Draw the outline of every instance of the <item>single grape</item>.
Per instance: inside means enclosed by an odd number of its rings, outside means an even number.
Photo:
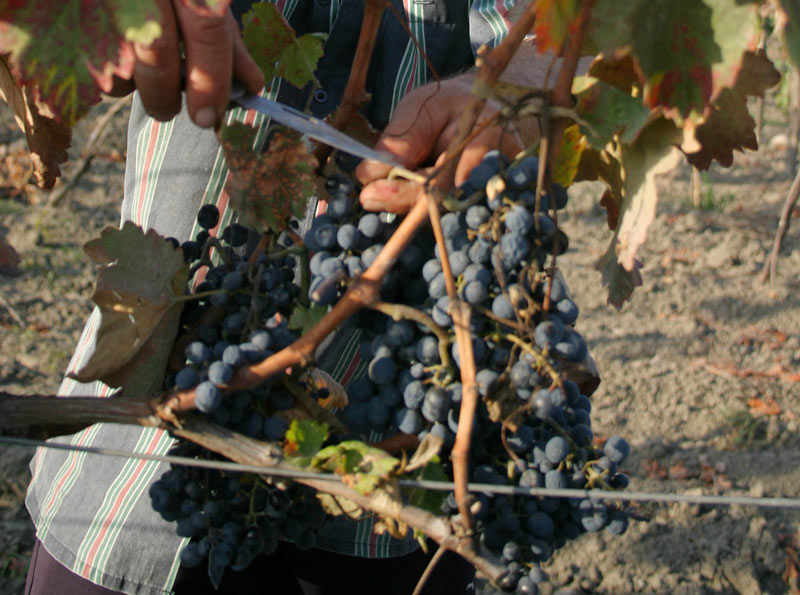
[[[217,226],[220,218],[220,214],[218,208],[212,204],[205,204],[198,210],[197,221],[201,228],[208,230],[212,229]]]
[[[204,381],[197,385],[195,389],[195,405],[200,412],[208,413],[212,412],[221,404],[222,398],[222,394],[219,388],[213,383],[209,381]]]

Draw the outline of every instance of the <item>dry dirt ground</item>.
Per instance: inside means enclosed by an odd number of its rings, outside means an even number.
[[[586,337],[604,380],[593,397],[593,422],[597,435],[623,434],[634,447],[626,466],[633,490],[800,498],[800,318],[800,221],[789,232],[780,258],[777,283],[768,288],[756,281],[772,244],[778,216],[790,182],[781,150],[764,150],[739,156],[732,169],[713,168],[703,181],[704,210],[689,206],[689,170],[685,165],[662,180],[659,213],[642,253],[644,284],[619,313],[608,305],[594,264],[610,240],[603,211],[598,208],[599,189],[589,185],[574,188],[566,216],[560,218],[571,240],[570,252],[558,259],[582,312],[577,327]],[[114,130],[93,165],[59,208],[45,207],[46,194],[15,188],[7,167],[13,166],[20,139],[6,115],[0,121],[0,167],[6,179],[0,179],[0,229],[20,253],[22,276],[0,280],[0,390],[20,394],[53,393],[90,307],[93,272],[80,247],[107,225],[116,225],[123,177],[124,115],[113,120]],[[800,513],[744,507],[728,508],[643,504],[636,509],[640,518],[624,536],[588,535],[565,547],[545,567],[552,580],[545,590],[575,593],[791,593],[800,547],[790,543],[800,528]],[[21,593],[33,536],[22,502],[28,479],[27,462],[31,451],[17,447],[0,447],[0,593]],[[785,117],[777,113],[764,131],[767,139],[785,128]],[[72,154],[76,157],[96,116],[83,122]]]

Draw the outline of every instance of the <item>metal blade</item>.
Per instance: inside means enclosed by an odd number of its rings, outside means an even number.
[[[231,102],[247,109],[253,109],[269,117],[273,120],[334,148],[356,156],[385,163],[394,167],[402,167],[388,154],[371,148],[331,126],[325,122],[289,106],[246,92],[239,84],[234,84],[231,95]]]

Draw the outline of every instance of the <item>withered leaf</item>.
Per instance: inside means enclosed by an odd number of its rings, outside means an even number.
[[[231,173],[226,184],[233,208],[237,211],[241,222],[248,226],[261,231],[268,229],[278,232],[283,228],[291,215],[302,216],[308,199],[314,193],[314,172],[317,162],[296,133],[283,129],[276,130],[272,133],[268,149],[262,154],[253,150],[256,128],[240,123],[223,126],[220,132],[220,141]]]
[[[155,369],[165,367],[168,353],[174,339],[183,302],[179,299],[184,293],[189,270],[183,259],[182,252],[151,229],[146,234],[141,228],[127,221],[121,229],[108,228],[103,231],[100,238],[87,243],[84,249],[93,261],[100,266],[95,290],[92,299],[100,309],[101,317],[94,354],[84,366],[72,376],[83,383],[98,379],[112,386],[125,386],[135,361],[142,365],[141,358],[160,357],[160,361],[151,362]]]

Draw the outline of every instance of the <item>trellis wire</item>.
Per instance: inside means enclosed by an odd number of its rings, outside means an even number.
[[[541,497],[551,497],[577,499],[591,498],[596,499],[670,503],[683,503],[712,506],[731,506],[735,505],[782,509],[800,509],[800,499],[763,497],[699,495],[599,490],[595,489],[523,488],[515,486],[475,483],[469,483],[469,491],[496,494]],[[338,475],[297,470],[278,469],[232,462],[207,460],[168,455],[154,455],[107,448],[82,446],[47,442],[31,439],[0,436],[0,443],[22,446],[34,446],[112,456],[166,462],[179,465],[235,472],[253,473],[267,476],[342,482],[342,478]],[[398,484],[404,487],[419,488],[451,492],[454,488],[453,482],[426,480],[400,480]]]

